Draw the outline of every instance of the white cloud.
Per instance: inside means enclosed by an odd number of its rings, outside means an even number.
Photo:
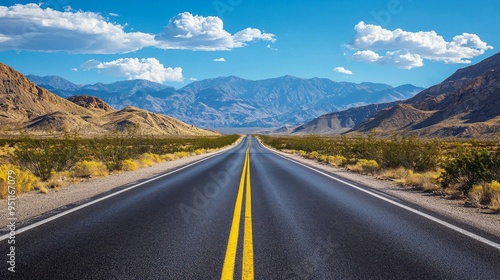
[[[62,51],[72,53],[88,53],[103,54],[132,52],[154,44],[154,36],[150,34],[135,32],[128,33],[123,30],[123,26],[106,21],[100,14],[80,11],[74,12],[68,7],[63,13],[49,8],[43,9],[37,4],[17,4],[10,7],[0,6],[0,50],[21,50],[51,52]]]
[[[247,43],[259,40],[275,42],[275,34],[263,33],[258,29],[252,28],[247,28],[232,35],[224,29],[223,22],[219,17],[211,16],[205,17],[197,15],[193,15],[188,12],[184,12],[171,19],[162,32],[155,37],[158,43],[157,47],[165,49],[183,49],[208,51],[227,50],[246,46]]]
[[[333,71],[344,74],[348,75],[352,75],[353,73],[352,71],[348,70],[343,67],[337,67],[333,68]]]
[[[269,44],[265,47],[274,51],[277,51],[279,49],[275,48],[274,48],[270,45],[272,44]]]
[[[108,62],[102,62],[95,60],[89,60],[80,66],[85,70],[95,69],[100,73],[121,77],[125,77],[130,80],[135,79],[143,79],[159,83],[163,83],[168,81],[173,82],[183,82],[182,68],[178,67],[174,68],[170,67],[166,68],[155,58],[145,58],[141,59],[137,58],[122,58]]]
[[[112,54],[133,52],[146,47],[154,47],[164,49],[178,49],[212,51],[217,50],[229,50],[246,46],[248,43],[260,40],[273,42],[277,41],[274,34],[266,33],[254,28],[247,28],[232,35],[223,28],[223,22],[220,18],[212,16],[205,17],[191,14],[187,12],[179,14],[170,20],[168,24],[161,33],[156,35],[142,32],[125,32],[127,24],[121,25],[110,21],[99,13],[79,11],[66,7],[64,11],[59,11],[48,8],[42,8],[40,4],[17,4],[9,7],[0,5],[0,51],[11,50],[17,50],[98,54]],[[109,13],[108,17],[115,17],[119,14]]]
[[[212,61],[216,62],[225,62],[226,61],[225,58],[221,57],[222,58],[217,58]]]
[[[361,50],[363,51],[358,51],[353,54],[352,57],[354,60],[367,62],[372,63],[376,62],[380,59],[380,55],[370,50]]]
[[[362,21],[355,25],[356,35],[353,41],[349,46],[351,49],[358,50],[351,56],[355,60],[369,63],[386,64],[391,64],[404,69],[409,69],[423,66],[425,60],[437,61],[447,63],[471,63],[471,59],[482,54],[493,47],[484,42],[475,34],[464,33],[456,36],[449,42],[439,35],[434,31],[427,31],[409,32],[401,29],[389,30],[385,29],[378,25],[366,24]]]
[[[198,79],[196,78],[191,77],[190,79],[189,77],[189,81],[198,81]]]
[[[71,71],[76,72],[80,71],[79,70],[78,68],[71,68]]]

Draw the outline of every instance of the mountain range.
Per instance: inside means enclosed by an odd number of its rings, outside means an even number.
[[[0,118],[1,128],[4,133],[18,133],[22,131],[44,134],[51,131],[56,132],[75,130],[82,134],[89,135],[95,135],[118,130],[124,130],[131,126],[138,127],[138,132],[150,135],[216,135],[217,133],[197,128],[170,117],[130,106],[118,111],[114,109],[99,98],[90,96],[74,96],[67,100],[33,83],[20,73],[5,64],[0,63]],[[72,85],[61,79],[52,79],[55,85],[72,87]]]
[[[362,105],[408,99],[423,89],[412,85],[393,87],[388,84],[335,82],[331,80],[317,78],[305,79],[289,76],[271,79],[252,81],[233,76],[197,81],[178,89],[143,80],[134,80],[122,81],[109,84],[77,85],[57,76],[42,77],[27,75],[31,81],[65,98],[75,95],[89,95],[99,97],[117,110],[130,105],[154,112],[165,114],[198,126],[211,128],[230,127],[274,127],[308,121],[323,114]]]
[[[412,134],[439,137],[457,136],[462,137],[487,137],[497,135],[500,131],[500,52],[474,65],[460,69],[441,83],[422,91],[408,100],[391,103],[364,106],[347,110],[323,115],[303,125],[295,127],[290,133],[313,133],[328,134],[343,133],[348,131],[352,133],[374,131],[382,135],[399,134]]]

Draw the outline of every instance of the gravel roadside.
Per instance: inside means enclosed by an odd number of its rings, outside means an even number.
[[[451,218],[455,220],[482,230],[489,233],[500,237],[500,214],[492,214],[488,211],[483,210],[478,208],[464,207],[464,201],[447,199],[443,197],[430,194],[408,188],[402,187],[391,181],[378,179],[372,176],[354,173],[327,165],[313,160],[304,158],[298,155],[293,155],[272,149],[274,152],[301,163],[323,170],[350,181],[358,183],[397,198]]]
[[[23,194],[16,198],[16,218],[19,223],[26,221],[58,208],[75,203],[81,204],[82,201],[89,200],[93,197],[98,195],[126,185],[131,185],[136,182],[162,174],[174,169],[230,149],[239,144],[242,138],[241,137],[238,141],[231,145],[214,152],[198,155],[157,164],[150,167],[141,168],[134,171],[130,171],[117,173],[101,178],[97,178],[86,181],[70,184],[61,188],[57,191],[51,190],[46,194],[42,194],[36,191]],[[0,221],[8,221],[8,210],[0,211]]]

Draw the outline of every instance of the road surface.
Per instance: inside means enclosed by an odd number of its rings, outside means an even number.
[[[281,157],[262,147],[255,138],[247,137],[240,145],[228,151],[136,185],[128,186],[90,205],[80,204],[69,213],[61,210],[58,216],[47,215],[37,223],[15,235],[15,272],[8,271],[10,246],[6,235],[1,237],[0,251],[3,256],[0,279],[500,279],[500,237],[486,234],[353,183],[339,181],[330,174],[320,172]]]

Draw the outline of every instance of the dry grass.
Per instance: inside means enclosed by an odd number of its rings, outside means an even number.
[[[38,177],[34,176],[31,172],[26,170],[22,170],[15,166],[10,164],[2,164],[0,167],[0,198],[6,198],[8,194],[9,169],[10,170],[14,171],[13,177],[15,178],[15,185],[16,195],[20,195],[22,193],[28,192],[34,189],[36,185],[40,180]]]
[[[67,186],[71,181],[75,181],[72,179],[74,178],[71,174],[71,172],[65,171],[61,172],[52,172],[50,177],[47,181],[43,182],[40,182],[36,188],[34,188],[39,190],[44,187],[50,189],[59,190],[57,189]]]
[[[207,153],[207,150],[202,148],[203,149],[197,149],[194,151],[195,155],[199,155]]]
[[[175,152],[174,155],[178,158],[186,158],[190,156],[191,155],[187,152],[183,151],[179,152]]]
[[[413,171],[408,169],[402,168],[384,170],[379,173],[382,178],[389,178],[402,185],[408,185],[414,188],[422,190],[426,192],[431,192],[443,190],[439,186],[438,179],[441,173],[441,170],[435,171],[431,171],[423,173],[416,173]]]
[[[489,208],[495,211],[500,211],[500,183],[494,180],[492,182],[485,184],[474,185],[471,191],[468,195],[470,200],[475,206],[480,207],[484,206]]]
[[[490,209],[491,209],[496,212],[500,212],[500,192],[494,192],[491,196]]]
[[[360,159],[356,164],[352,165],[348,165],[347,168],[352,171],[360,173],[368,173],[373,175],[375,171],[379,170],[380,168],[379,164],[374,160]]]
[[[137,161],[139,166],[141,167],[148,166],[148,167],[153,165],[157,163],[159,163],[163,161],[160,155],[155,154],[151,153],[144,153],[139,157]]]
[[[346,164],[347,160],[345,157],[339,155],[335,155],[333,156],[328,156],[327,159],[328,163],[332,166],[337,167],[343,166]]]
[[[77,162],[75,165],[72,170],[71,175],[74,177],[103,177],[108,175],[108,170],[106,166],[106,165],[101,162],[92,161],[88,161],[84,160],[85,161]]]
[[[133,171],[137,169],[137,165],[133,160],[130,159],[122,161],[122,170],[125,171]]]

